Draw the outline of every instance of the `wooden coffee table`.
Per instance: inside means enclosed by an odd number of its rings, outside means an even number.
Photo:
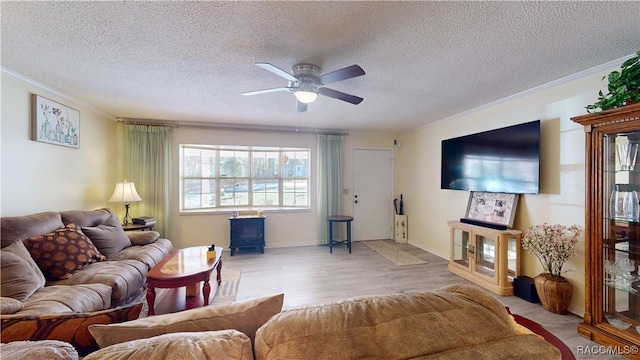
[[[203,286],[202,291],[204,300],[203,307],[209,304],[210,287],[209,283],[212,271],[217,269],[217,281],[219,286],[221,282],[221,271],[222,265],[221,256],[223,251],[223,247],[216,247],[216,258],[212,260],[207,260],[208,246],[200,246],[176,250],[167,256],[147,273],[147,292],[146,297],[148,305],[148,314],[154,316],[155,288],[176,288],[193,285],[203,281]]]

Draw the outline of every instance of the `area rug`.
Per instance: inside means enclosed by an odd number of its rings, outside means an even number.
[[[426,264],[427,262],[409,253],[386,241],[382,240],[376,240],[372,241],[363,241],[362,243],[370,248],[377,253],[391,261],[395,264],[400,266],[407,265]]]
[[[210,303],[212,305],[219,305],[228,304],[234,302],[236,298],[241,276],[241,269],[225,269],[223,268],[221,272],[221,283],[218,287],[214,297]],[[156,298],[155,303],[158,304],[162,302],[163,298],[169,294],[173,289],[156,288]],[[140,318],[148,316],[148,305],[146,299],[146,292],[142,295],[141,302],[144,304],[140,313]],[[216,282],[216,271],[213,271],[210,282]]]
[[[211,303],[213,305],[219,305],[228,304],[234,302],[236,298],[241,275],[241,269],[231,269],[227,270],[223,269],[222,272],[222,281],[220,285],[217,290],[216,294]]]

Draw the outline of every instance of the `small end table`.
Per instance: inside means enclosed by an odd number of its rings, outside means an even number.
[[[141,231],[148,230],[153,230],[153,228],[155,224],[155,222],[147,224],[134,224],[122,225],[123,230],[126,231],[132,231],[143,230]]]
[[[330,253],[332,253],[332,248],[334,243],[340,244],[345,242],[348,248],[350,254],[351,252],[351,245],[352,241],[351,232],[351,222],[353,221],[353,217],[349,216],[341,215],[333,215],[326,218],[328,222],[329,230],[329,239]],[[333,223],[340,223],[342,222],[346,222],[347,228],[347,238],[344,240],[333,240],[333,234],[332,227]]]

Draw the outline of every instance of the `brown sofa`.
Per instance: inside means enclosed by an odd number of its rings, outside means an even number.
[[[60,337],[61,332],[72,339],[75,335],[70,328],[62,329],[64,321],[73,322],[77,332],[77,324],[104,323],[138,318],[146,282],[146,273],[173,249],[171,241],[160,237],[156,231],[127,232],[123,230],[115,213],[105,208],[91,211],[77,210],[57,212],[45,212],[31,215],[1,218],[1,242],[0,259],[1,267],[0,318],[2,322],[2,341],[19,340],[53,339],[68,340]]]
[[[284,295],[274,296],[226,305],[194,309],[175,314],[161,315],[110,325],[94,325],[89,329],[102,349],[88,355],[84,360],[121,359],[179,358],[183,354],[193,354],[192,358],[216,358],[249,360],[294,359],[440,359],[560,359],[561,355],[558,349],[538,336],[519,327],[500,302],[475,287],[455,285],[432,292],[422,292],[363,297],[280,312]]]

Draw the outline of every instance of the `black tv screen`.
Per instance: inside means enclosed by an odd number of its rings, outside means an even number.
[[[512,193],[519,194],[539,194],[540,140],[540,120],[445,140],[442,140],[441,189]]]

